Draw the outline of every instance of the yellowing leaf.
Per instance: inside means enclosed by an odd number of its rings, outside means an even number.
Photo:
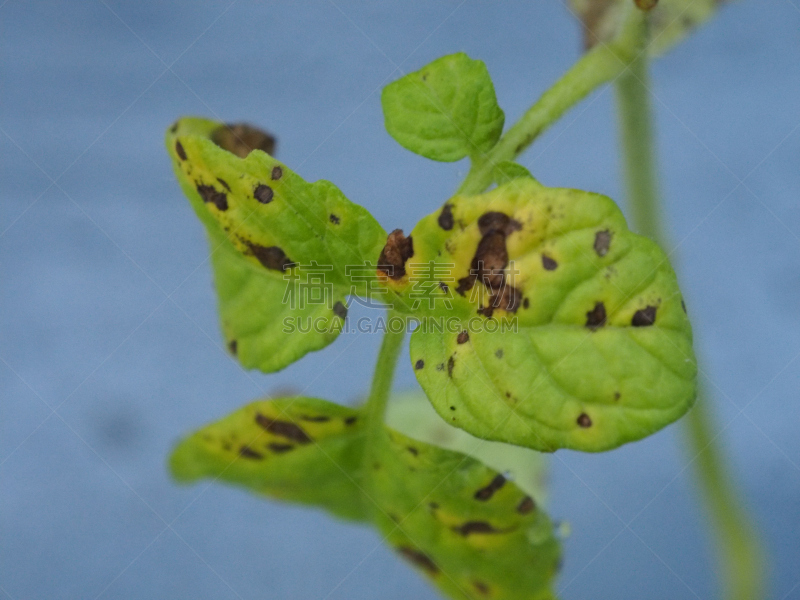
[[[320,506],[338,516],[373,523],[393,548],[451,598],[489,598],[521,600],[553,598],[552,583],[559,566],[560,551],[551,523],[532,497],[496,471],[467,456],[430,445],[386,428],[374,437],[376,447],[365,457],[362,412],[307,397],[256,402],[215,423],[203,428],[179,444],[171,459],[174,476],[187,482],[202,477],[216,477],[270,497]]]
[[[385,280],[398,297],[397,309],[417,303],[416,314],[426,315],[411,339],[411,358],[417,378],[439,414],[450,423],[478,437],[549,451],[565,448],[600,452],[649,435],[685,414],[695,399],[696,372],[691,330],[675,275],[664,252],[652,242],[629,231],[621,212],[609,198],[583,191],[547,188],[528,178],[519,178],[482,196],[454,196],[441,210],[423,219],[411,233],[415,253],[406,260],[403,277]]]
[[[261,149],[271,146],[263,135],[243,126],[230,127],[204,119],[187,118],[179,120],[166,134],[166,144],[182,188],[208,232],[217,290],[219,295],[221,323],[228,345],[244,366],[269,372],[281,369],[310,351],[320,349],[337,337],[346,316],[346,297],[351,294],[364,295],[375,271],[362,265],[375,262],[387,235],[366,210],[350,202],[333,184],[323,181],[308,183]]]

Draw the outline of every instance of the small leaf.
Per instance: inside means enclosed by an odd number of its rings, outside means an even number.
[[[505,116],[498,105],[493,85],[485,65],[482,61],[473,60],[463,53],[457,53],[436,60],[416,72],[407,75],[385,87],[381,96],[387,132],[406,149],[431,159],[446,162],[457,161],[469,155],[478,155],[491,149],[500,137]]]
[[[359,265],[374,264],[387,234],[365,209],[350,202],[333,184],[323,181],[308,183],[262,150],[275,144],[271,137],[245,126],[227,126],[205,119],[187,118],[179,120],[166,134],[166,144],[181,186],[208,232],[223,331],[229,347],[245,367],[270,372],[279,370],[313,350],[317,350],[332,342],[343,328],[347,295],[366,295],[369,283],[375,279],[374,267],[359,269]]]
[[[552,584],[559,565],[560,551],[551,522],[531,496],[496,471],[467,456],[430,445],[386,428],[375,437],[376,446],[365,460],[362,410],[354,410],[311,398],[288,398],[253,403],[216,423],[206,426],[179,444],[170,460],[174,475],[185,482],[211,476],[278,499],[321,506],[338,516],[373,523],[401,557],[429,578],[442,592],[453,598],[553,599]]]
[[[653,55],[659,55],[681,41],[698,26],[711,18],[717,9],[725,0],[660,0],[656,3],[649,0],[641,3],[643,8],[655,5],[649,11],[649,39],[648,52]],[[632,5],[631,0],[570,0],[571,8],[581,20],[584,28],[584,44],[587,49],[597,44],[610,42],[620,30],[626,5]]]
[[[405,276],[385,281],[399,301],[394,307],[424,317],[411,338],[411,360],[418,380],[442,419],[476,436],[545,451],[566,448],[588,451],[603,451],[646,436],[679,418],[690,408],[695,398],[696,372],[691,330],[675,275],[664,252],[651,241],[628,230],[621,212],[608,197],[575,190],[547,188],[522,177],[481,196],[458,196],[449,200],[441,210],[423,219],[411,233],[415,254],[405,263]]]

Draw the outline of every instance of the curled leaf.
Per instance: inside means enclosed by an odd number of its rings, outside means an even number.
[[[552,584],[559,565],[560,551],[550,520],[530,495],[500,473],[467,456],[427,444],[387,428],[374,438],[377,446],[365,458],[362,412],[312,398],[288,398],[256,402],[215,423],[204,427],[179,444],[170,460],[174,476],[185,481],[212,476],[274,498],[319,506],[341,517],[373,523],[397,552],[451,598],[487,597],[514,600],[553,599]]]
[[[324,347],[336,338],[347,314],[346,299],[347,295],[366,295],[370,281],[375,279],[374,270],[363,266],[374,262],[385,240],[386,233],[365,209],[350,202],[333,184],[323,181],[308,183],[265,152],[275,144],[270,136],[241,125],[229,126],[203,119],[183,118],[167,131],[166,142],[180,185],[208,232],[223,331],[229,348],[245,367],[271,372],[281,369],[311,351]]]
[[[438,413],[451,424],[479,437],[547,451],[564,448],[599,452],[647,436],[684,415],[695,399],[696,373],[691,330],[675,275],[664,252],[654,243],[629,231],[618,207],[607,197],[575,190],[547,188],[530,179],[520,177],[482,196],[454,196],[441,210],[423,219],[413,230],[414,254],[406,263],[404,277],[386,282],[400,300],[397,309],[416,302],[416,314],[424,315],[411,339],[411,358],[417,378]]]
[[[504,114],[498,105],[492,82],[484,62],[471,59],[464,53],[458,53],[437,59],[416,72],[407,75],[385,87],[382,94],[382,100],[386,129],[399,144],[413,152],[434,160],[448,162],[457,161],[467,156],[483,153],[492,148],[499,138],[504,124]]]

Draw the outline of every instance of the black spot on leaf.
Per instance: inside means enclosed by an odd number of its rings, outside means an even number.
[[[326,422],[330,421],[330,417],[326,415],[302,415],[299,419],[310,422],[318,422],[316,423]]]
[[[267,204],[271,202],[274,197],[274,193],[271,187],[263,184],[259,184],[254,190],[253,194],[255,199],[259,202],[263,204]]]
[[[418,370],[424,368],[424,364],[425,364],[423,359],[420,359],[416,361],[415,365],[415,369]]]
[[[340,223],[340,219],[337,215],[333,214],[329,214],[329,219],[331,223],[337,225]]]
[[[267,445],[267,448],[273,452],[278,454],[287,452],[293,449],[295,447],[291,444],[285,444],[272,442]]]
[[[596,302],[594,308],[586,313],[586,317],[587,317],[585,326],[592,330],[594,330],[605,325],[607,317],[605,307],[603,302]]]
[[[486,521],[467,521],[461,525],[453,528],[453,530],[466,537],[472,534],[493,534],[502,533],[503,531],[496,528]]]
[[[516,511],[520,514],[527,514],[535,510],[536,506],[535,501],[529,496],[525,496],[516,507]]]
[[[455,360],[453,355],[452,355],[448,358],[447,365],[448,376],[452,377],[453,367],[454,369]]]
[[[180,141],[176,141],[175,145],[175,149],[178,156],[179,156],[180,160],[186,160],[187,156],[185,151]]]
[[[204,202],[214,204],[218,210],[223,211],[228,210],[227,195],[223,192],[219,191],[212,186],[201,184],[197,184],[197,190]]]
[[[341,301],[337,301],[334,305],[333,310],[334,314],[344,320],[347,317],[348,311],[347,309]]]
[[[248,446],[244,445],[239,448],[239,455],[245,458],[256,460],[260,460],[263,459],[263,455],[255,451]]]
[[[344,423],[349,426],[355,424],[358,418],[359,417],[354,416],[350,416],[350,417],[345,418]]]
[[[228,348],[231,354],[235,356],[237,355],[238,346],[237,344],[237,340],[230,340],[228,343]]]
[[[245,242],[252,253],[263,266],[269,269],[280,271],[284,271],[297,265],[285,255],[282,249],[276,246],[269,247],[265,247],[249,242]]]
[[[487,501],[492,498],[495,492],[502,488],[506,481],[506,478],[501,474],[497,474],[488,485],[478,490],[474,495],[474,499],[481,501]]]
[[[412,455],[417,456],[419,455],[419,452],[417,448],[412,446],[408,446],[407,449]]]
[[[504,353],[503,349],[498,349],[497,351],[496,349],[495,355],[498,359],[502,359],[504,355]]]
[[[454,220],[452,212],[452,204],[446,203],[443,208],[437,220],[440,227],[445,230],[448,231],[452,229],[454,224]]]
[[[425,554],[411,547],[399,547],[398,551],[403,557],[416,566],[424,570],[430,575],[436,575],[439,573],[439,569],[432,559]]]
[[[226,190],[230,192],[232,190],[231,189],[227,182],[224,180],[220,178],[217,178],[217,180]]]
[[[596,233],[593,247],[598,256],[603,257],[608,253],[612,237],[610,230],[603,230]]]
[[[288,421],[274,419],[258,413],[255,418],[256,423],[267,431],[275,435],[286,438],[301,444],[307,444],[312,441],[306,432],[296,424]]]
[[[651,326],[655,323],[656,317],[657,307],[653,306],[646,306],[648,307],[636,311],[633,316],[631,322],[632,326],[637,327]]]

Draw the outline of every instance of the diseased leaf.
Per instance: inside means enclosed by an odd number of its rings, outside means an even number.
[[[384,279],[400,301],[394,307],[402,311],[416,303],[416,314],[426,316],[411,337],[411,360],[418,380],[439,414],[450,423],[480,437],[546,451],[564,448],[599,452],[647,436],[684,415],[695,399],[696,372],[691,330],[675,275],[664,252],[654,243],[629,231],[618,207],[607,196],[574,190],[548,188],[522,177],[481,196],[455,196],[439,211],[425,218],[411,231],[414,253],[405,261],[403,277]]]
[[[216,285],[219,296],[221,323],[228,346],[245,367],[270,372],[281,369],[310,351],[323,348],[339,335],[347,312],[346,297],[352,294],[366,295],[373,269],[357,268],[376,260],[387,234],[365,209],[350,202],[333,184],[323,181],[308,183],[263,151],[274,146],[274,140],[256,130],[241,125],[229,126],[203,119],[187,118],[179,120],[166,134],[166,144],[182,188],[208,232]]]
[[[190,436],[176,447],[171,463],[174,475],[185,482],[202,477],[216,477],[275,498],[320,506],[339,516],[373,523],[393,548],[451,598],[554,599],[551,586],[559,565],[560,551],[551,523],[532,497],[496,471],[467,456],[430,445],[386,428],[375,439],[377,445],[365,459],[362,412],[310,398],[286,398],[278,400],[256,402]]]
[[[463,52],[437,59],[418,71],[407,75],[385,87],[381,96],[386,129],[403,147],[430,159],[447,162],[457,161],[469,155],[481,154],[492,148],[502,133],[504,114],[498,105],[491,79],[483,62],[471,59]]]
[[[644,6],[656,5],[649,12],[650,34],[648,49],[649,53],[655,55],[661,54],[682,40],[695,28],[708,20],[725,0],[658,0],[656,4],[653,0],[637,0]],[[580,19],[584,28],[584,44],[587,49],[598,43],[608,43],[614,38],[620,29],[625,10],[633,4],[632,0],[570,0],[572,9]]]
[[[340,517],[366,521],[371,507],[366,505],[361,485],[361,465],[363,461],[364,430],[359,413],[351,409],[313,398],[297,397],[254,402],[219,421],[206,426],[182,441],[171,455],[170,466],[174,477],[180,481],[191,482],[204,477],[217,478],[281,500],[319,506]]]

